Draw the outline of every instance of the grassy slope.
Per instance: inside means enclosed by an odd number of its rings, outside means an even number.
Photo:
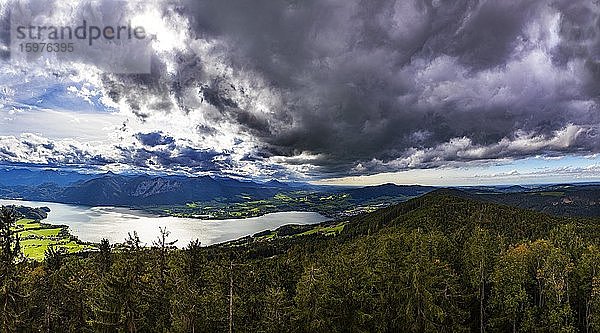
[[[264,253],[283,253],[292,246],[315,241],[327,246],[333,238],[328,236],[337,235],[333,244],[351,242],[369,235],[395,233],[398,229],[403,232],[417,229],[423,232],[439,232],[457,241],[465,241],[476,226],[489,230],[493,234],[507,239],[510,243],[546,237],[554,227],[568,223],[574,223],[579,231],[589,239],[600,239],[600,228],[595,219],[583,219],[553,216],[537,212],[489,202],[481,201],[475,196],[450,190],[439,190],[412,200],[341,221],[311,226],[285,226],[273,231],[263,233],[215,246],[221,248],[242,246],[253,252],[259,249],[272,248]]]
[[[58,227],[46,224],[30,219],[21,219],[17,221],[17,229],[23,254],[29,259],[38,260],[43,260],[45,252],[51,246],[57,249],[63,249],[68,253],[77,253],[93,247],[89,245],[82,244],[76,240],[70,235],[65,227]]]

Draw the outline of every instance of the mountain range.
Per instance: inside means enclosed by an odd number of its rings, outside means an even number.
[[[430,186],[385,184],[376,186],[352,187],[317,186],[304,183],[286,183],[275,180],[259,182],[222,177],[201,176],[193,177],[170,175],[157,176],[141,174],[135,175],[116,174],[111,172],[100,174],[85,174],[74,171],[5,168],[0,170],[0,199],[20,199],[36,201],[46,201],[93,206],[149,207],[163,205],[183,205],[193,202],[232,204],[250,201],[270,200],[279,194],[292,194],[296,197],[306,194],[333,195],[348,201],[345,205],[382,207],[423,195],[437,189]],[[600,184],[559,184],[522,186],[518,185],[456,187],[458,195],[534,210],[556,215],[575,216],[600,216]]]
[[[233,203],[250,199],[255,200],[269,199],[279,193],[300,192],[348,193],[352,202],[357,204],[380,198],[400,197],[406,199],[421,195],[435,189],[434,187],[414,186],[401,186],[390,184],[360,188],[348,188],[317,186],[301,183],[285,183],[275,180],[260,183],[224,177],[201,176],[197,177],[176,176],[122,175],[110,172],[102,174],[80,174],[76,172],[48,170],[0,169],[0,198],[55,202],[95,206],[100,205],[125,206],[133,207],[144,206],[185,204],[191,202],[208,202],[213,201]]]

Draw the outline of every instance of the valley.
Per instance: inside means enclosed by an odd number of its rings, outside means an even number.
[[[121,244],[103,242],[85,256],[72,256],[49,252],[43,262],[19,263],[14,269],[23,277],[11,287],[20,290],[44,290],[18,302],[23,309],[35,309],[40,303],[54,315],[48,324],[31,323],[21,327],[68,324],[78,329],[101,331],[110,327],[126,328],[128,324],[117,319],[132,311],[140,314],[136,322],[140,330],[167,330],[178,331],[227,330],[229,319],[246,331],[257,331],[267,327],[280,331],[302,331],[343,330],[349,325],[359,331],[480,331],[480,324],[488,331],[505,332],[514,326],[524,332],[541,328],[546,331],[573,331],[593,325],[599,313],[581,316],[593,294],[591,287],[598,271],[600,230],[599,218],[555,216],[472,198],[473,194],[453,189],[440,189],[410,200],[356,216],[312,225],[287,225],[263,231],[244,237],[207,246],[194,241],[179,249],[170,245],[173,238],[164,233],[163,241],[147,247],[134,235]],[[16,226],[24,233],[37,228],[33,221],[20,219]],[[38,231],[49,238],[61,234],[58,227]],[[61,281],[68,281],[69,290],[65,291]],[[27,319],[27,310],[18,318]],[[235,293],[231,299],[230,287]]]
[[[78,253],[94,250],[102,238],[107,237],[113,243],[123,243],[129,232],[138,231],[146,246],[151,246],[160,226],[169,227],[179,241],[178,246],[183,246],[198,234],[203,244],[210,245],[255,235],[254,241],[264,241],[301,235],[335,235],[343,230],[347,219],[363,216],[427,194],[437,188],[424,186],[403,186],[388,184],[355,188],[313,186],[308,184],[292,183],[288,184],[275,181],[260,183],[236,180],[227,178],[132,175],[118,175],[110,173],[101,175],[85,175],[76,173],[48,171],[25,171],[16,169],[0,171],[0,199],[31,199],[37,201],[27,204],[36,207],[41,199],[54,201],[40,204],[52,207],[49,214],[59,214],[48,222],[48,209],[21,208],[21,218],[16,225],[24,254],[28,259],[41,260],[50,247],[66,253]],[[453,193],[460,197],[528,209],[559,216],[582,217],[600,217],[600,184],[561,184],[555,185],[505,186],[476,186],[456,188]],[[305,217],[286,219],[281,215],[274,220],[270,214],[300,214],[300,212],[320,214],[323,220]],[[320,224],[325,218],[333,222]],[[290,223],[296,226],[281,227]],[[82,236],[82,241],[72,233]],[[97,218],[105,214],[107,219]]]

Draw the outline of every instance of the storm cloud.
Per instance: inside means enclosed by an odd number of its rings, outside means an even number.
[[[151,147],[159,146],[164,145],[171,145],[175,143],[175,139],[169,136],[164,136],[162,132],[152,132],[150,133],[137,133],[136,137],[143,145]]]
[[[263,152],[254,155],[282,157],[283,161],[313,164],[319,173],[347,173],[360,165],[366,173],[414,167],[431,167],[453,161],[522,157],[540,154],[594,153],[598,151],[600,64],[599,59],[599,6],[590,1],[313,1],[230,1],[192,1],[178,5],[176,14],[187,18],[190,38],[205,48],[194,48],[193,42],[183,55],[177,55],[177,76],[156,70],[154,82],[169,84],[179,106],[188,112],[195,109],[207,110],[207,123],[225,121],[239,125],[239,130],[259,138]],[[210,74],[205,68],[215,65],[214,61],[230,70]],[[559,141],[566,130],[573,135],[567,141]],[[141,82],[143,89],[165,89]],[[269,97],[267,103],[256,98],[265,94]],[[165,111],[150,107],[152,113]],[[530,139],[532,144],[518,144]]]
[[[298,0],[213,1],[193,0],[156,2],[147,6],[156,6],[166,30],[175,31],[172,46],[154,49],[151,74],[133,75],[102,74],[102,92],[118,104],[129,108],[140,121],[178,114],[189,115],[201,143],[233,136],[229,159],[259,165],[273,164],[315,178],[353,174],[364,174],[470,163],[543,156],[587,155],[600,152],[600,5],[594,1],[572,0],[543,1],[407,0]],[[137,134],[137,138],[148,147],[173,144],[168,133]],[[200,152],[210,152],[212,147],[202,146],[181,154],[179,159],[210,160],[215,156],[194,157]],[[221,165],[207,164],[208,170],[233,165],[231,160]],[[172,161],[159,159],[166,166]]]

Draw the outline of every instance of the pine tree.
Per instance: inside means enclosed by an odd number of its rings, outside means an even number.
[[[481,333],[485,332],[486,320],[485,310],[487,302],[487,295],[494,265],[495,258],[499,252],[495,239],[491,236],[489,231],[479,226],[476,226],[470,238],[466,241],[464,259],[464,275],[466,275],[470,289],[475,290],[479,308],[478,314],[479,320],[479,329]]]
[[[20,255],[20,245],[18,236],[15,230],[17,217],[14,210],[3,206],[0,210],[0,302],[0,324],[3,331],[8,332],[16,330],[20,326],[21,309],[21,301],[23,297],[20,293],[20,287],[16,261]]]
[[[151,294],[147,272],[150,267],[144,259],[144,250],[138,235],[135,231],[127,237],[125,251],[115,260],[111,273],[103,277],[101,281],[93,291],[90,304],[93,313],[90,323],[95,330],[103,332],[109,332],[122,331],[132,333],[137,332],[150,331],[152,327],[148,323],[146,313],[150,307],[148,302]]]
[[[111,246],[109,240],[105,238],[103,238],[100,243],[98,247],[99,251],[96,256],[96,259],[98,263],[100,272],[105,273],[109,271],[113,263],[113,256]]]

